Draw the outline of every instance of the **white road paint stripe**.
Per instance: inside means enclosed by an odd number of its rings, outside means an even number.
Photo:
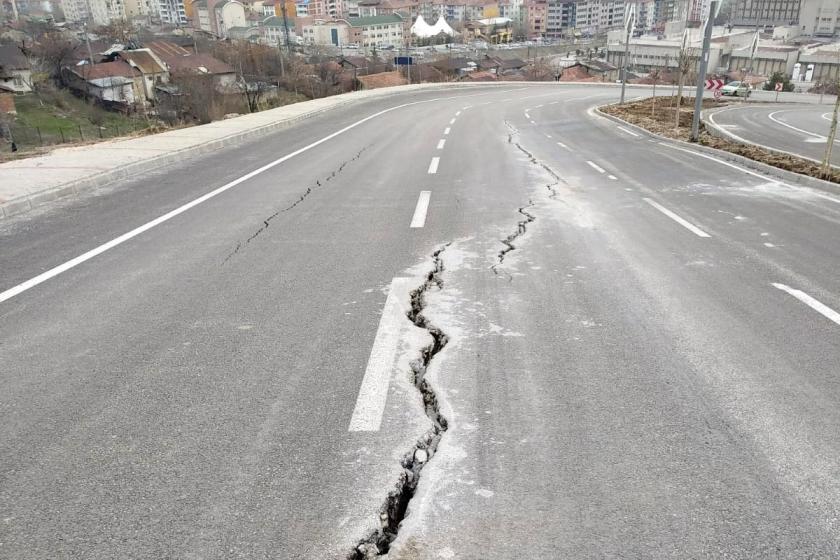
[[[410,226],[412,228],[423,228],[425,224],[431,193],[431,191],[421,191],[417,203],[413,217]]]
[[[445,135],[447,135],[449,134],[451,129],[448,127],[446,128],[445,129],[443,134]]]
[[[534,107],[536,108],[541,108],[544,106],[541,104],[536,106]]]
[[[379,430],[387,400],[390,380],[396,364],[398,347],[407,322],[400,300],[401,295],[411,289],[411,283],[417,281],[409,278],[394,278],[390,286],[383,311],[351,418],[348,430],[352,432],[361,431],[375,432]]]
[[[554,105],[559,103],[559,101],[556,101],[549,103],[549,105]]]
[[[771,181],[795,190],[802,189],[807,190],[811,196],[816,197],[840,204],[840,199],[821,193],[814,189],[802,187],[795,187],[786,183],[768,177],[740,166],[720,159],[715,157],[660,141],[659,144],[664,146],[690,154],[694,156],[702,157],[716,162],[722,165],[732,168],[761,179],[765,181]]]
[[[456,119],[454,118],[452,118],[449,123],[451,125],[455,123]]]
[[[643,200],[656,209],[665,215],[681,225],[699,237],[707,238],[711,237],[710,235],[701,229],[649,198],[644,197]]]
[[[567,150],[571,150],[570,149],[567,145],[562,142],[559,142],[558,140],[557,145]]]
[[[587,164],[600,173],[605,173],[605,169],[602,168],[598,165],[591,161],[587,160]]]
[[[433,157],[431,161],[428,169],[428,173],[430,174],[434,174],[437,172],[439,163],[440,161],[440,157]]]
[[[536,124],[537,123],[533,120],[530,120],[531,125],[532,124]]]
[[[411,102],[388,108],[363,118],[320,139],[296,150],[219,187],[169,212],[92,249],[45,272],[0,293],[0,303],[10,299],[93,258],[128,241],[137,236],[211,199],[264,172],[320,145],[340,135],[384,114],[409,106],[452,98],[451,96],[427,100]]]
[[[611,174],[607,176],[609,177],[608,178],[612,180],[617,180],[617,177]]]
[[[456,117],[460,115],[461,113],[461,111],[457,111],[455,114]]]
[[[546,137],[550,139],[553,137],[549,134],[546,134]]]
[[[806,293],[783,284],[777,283],[772,283],[773,286],[791,295],[800,301],[804,303],[830,320],[839,325],[840,325],[840,313],[834,310],[812,297]]]
[[[443,149],[446,141],[445,139],[440,139],[437,145],[437,149],[439,150]]]
[[[530,118],[531,118],[529,113],[527,112],[523,113],[525,114],[526,118],[530,120]]]
[[[617,126],[618,129],[632,136],[636,137],[640,137],[640,135],[632,131],[621,126]]]
[[[769,114],[768,117],[770,120],[778,124],[793,130],[812,137],[818,138],[822,140],[827,141],[827,136],[819,134],[796,127],[784,122],[774,116],[778,114],[783,111],[776,111]]]

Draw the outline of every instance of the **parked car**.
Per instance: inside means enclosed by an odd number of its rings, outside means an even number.
[[[752,88],[750,85],[740,81],[732,81],[721,88],[722,95],[739,96],[746,98],[749,97]]]

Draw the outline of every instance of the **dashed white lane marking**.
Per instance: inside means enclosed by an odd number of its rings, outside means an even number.
[[[764,245],[764,246],[769,248],[773,248],[776,246],[772,243],[766,242],[762,244]]]
[[[379,431],[387,399],[391,376],[396,364],[398,346],[407,322],[400,300],[400,295],[411,289],[411,283],[417,281],[409,278],[394,278],[391,283],[383,311],[351,418],[348,430],[352,432],[361,431]]]
[[[536,108],[541,108],[544,106],[541,104],[536,106],[534,107]]]
[[[530,120],[530,118],[531,118],[529,113],[527,112],[524,113],[526,118]]]
[[[636,137],[640,137],[640,135],[632,131],[621,126],[617,126],[618,129],[632,136]]]
[[[701,229],[649,198],[644,197],[643,200],[662,213],[687,229],[699,237],[707,238],[711,237],[710,235]]]
[[[451,129],[448,126],[444,131],[444,135],[448,135],[449,134]]]
[[[549,134],[546,134],[546,137],[550,139],[553,137]]]
[[[452,118],[449,122],[450,125],[454,124],[456,120],[455,118]]]
[[[456,117],[460,115],[461,113],[461,111],[457,111],[455,114]]]
[[[800,301],[804,303],[830,320],[839,325],[840,325],[840,313],[834,310],[812,297],[806,293],[783,284],[777,283],[772,283],[773,286],[791,295]]]
[[[443,149],[446,141],[446,139],[440,139],[437,145],[437,149],[439,150]]]
[[[600,173],[605,173],[605,169],[604,169],[593,162],[588,160],[587,159],[587,164]]]
[[[431,193],[431,191],[421,191],[417,203],[410,225],[410,228],[423,228],[425,224]]]
[[[570,149],[567,145],[562,142],[559,142],[558,140],[557,145],[567,150],[571,150]]]
[[[611,180],[617,180],[617,177],[611,174],[607,177]]]
[[[513,100],[511,98],[507,98],[500,101],[503,102],[509,102]]]
[[[549,105],[554,105],[559,103],[559,101],[556,101],[549,103]]]
[[[531,125],[532,124],[536,124],[537,123],[533,120],[530,120]]]
[[[439,163],[440,161],[440,157],[433,157],[431,161],[428,169],[428,173],[430,174],[434,174],[437,172]]]

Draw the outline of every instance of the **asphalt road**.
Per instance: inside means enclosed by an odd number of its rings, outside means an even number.
[[[839,194],[790,186],[636,134],[586,111],[618,96],[615,88],[513,84],[509,87],[407,95],[335,111],[252,143],[193,160],[0,224],[0,558],[342,558],[380,525],[380,507],[404,472],[400,462],[433,427],[411,375],[431,331],[449,340],[424,371],[448,428],[425,467],[390,556],[399,559],[730,557],[822,558],[840,556],[840,361]],[[311,144],[386,107],[397,107],[320,144]],[[301,148],[300,154],[237,183],[242,176]],[[423,319],[408,322],[409,291],[424,289],[413,305]],[[183,211],[178,210],[210,191],[218,193]]]
[[[820,163],[823,159],[826,149],[827,139],[830,129],[833,106],[829,105],[789,104],[763,104],[759,105],[739,104],[730,108],[712,113],[710,117],[712,122],[737,139],[802,156]],[[831,160],[834,165],[840,165],[840,150],[837,145],[840,140],[836,140]]]

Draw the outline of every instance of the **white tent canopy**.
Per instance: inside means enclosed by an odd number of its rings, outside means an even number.
[[[434,25],[429,25],[420,14],[410,28],[411,33],[420,38],[426,38],[433,37],[442,33],[452,36],[455,35],[454,29],[446,23],[446,22],[442,15]]]

